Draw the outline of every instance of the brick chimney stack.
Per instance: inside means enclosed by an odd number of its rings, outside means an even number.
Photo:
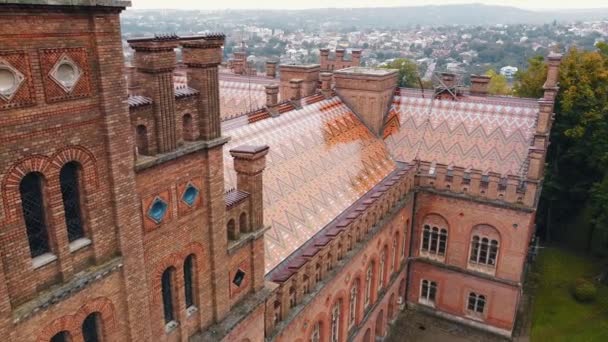
[[[559,68],[563,55],[556,53],[552,52],[547,56],[546,61],[548,66],[547,79],[543,87],[544,91],[543,99],[554,102],[558,92]]]
[[[176,64],[176,55],[175,50],[178,46],[177,36],[162,37],[145,39],[134,39],[128,41],[131,47],[135,50],[134,63],[138,73],[137,78],[142,86],[142,91],[145,96],[152,98],[154,103],[155,135],[159,153],[169,152],[177,148],[178,141],[176,130],[175,107],[175,98],[173,74]]]
[[[278,100],[279,86],[276,84],[265,85],[266,99],[266,107],[271,108],[275,107],[278,103]]]
[[[360,66],[360,62],[361,58],[362,50],[358,49],[351,51],[352,59],[352,66]]]
[[[302,98],[302,88],[303,80],[301,79],[292,79],[289,81],[290,89],[290,95],[289,99],[292,100],[298,100]]]
[[[292,79],[298,79],[302,80],[301,89],[301,97],[305,97],[314,94],[318,86],[320,70],[320,65],[316,64],[308,64],[306,65],[280,65],[280,96],[281,100],[287,100],[292,98],[292,87],[290,84]]]
[[[328,48],[321,48],[320,50],[319,48],[320,54],[320,64],[322,65],[326,65],[329,60],[329,52],[330,52]]]
[[[470,79],[471,83],[470,92],[471,95],[480,96],[487,96],[488,94],[490,78],[489,76],[481,75],[471,75]]]
[[[230,153],[234,159],[234,166],[237,176],[237,189],[249,193],[251,199],[250,203],[251,223],[252,230],[256,230],[263,227],[263,171],[266,166],[266,156],[269,150],[269,146],[240,146],[230,150]]]
[[[336,49],[335,51],[336,61],[343,61],[344,59],[345,50],[343,49]]]
[[[266,76],[273,79],[276,78],[276,69],[278,62],[276,61],[267,61],[266,64]]]
[[[397,85],[398,71],[389,69],[380,69],[360,67],[352,67],[343,69],[334,72],[335,91],[342,100],[354,111],[370,130],[375,135],[381,137],[383,128],[384,120],[392,102],[394,92]]]
[[[321,90],[322,94],[328,99],[331,95],[331,87],[333,74],[328,72],[322,72],[321,74],[320,72]]]
[[[219,89],[219,84],[218,67],[222,60],[222,48],[225,38],[223,34],[216,34],[202,37],[198,39],[187,40],[182,43],[182,48],[183,62],[188,68],[188,80],[189,86],[200,91],[197,105],[202,116],[199,120],[199,131],[201,139],[208,140],[212,140],[221,137],[220,118]]]

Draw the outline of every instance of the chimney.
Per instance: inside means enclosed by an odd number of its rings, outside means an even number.
[[[267,61],[266,64],[266,76],[273,79],[276,78],[276,67],[278,63],[279,62],[273,61]]]
[[[470,79],[471,85],[470,90],[470,94],[476,96],[487,96],[488,94],[489,83],[491,78],[489,76],[479,75],[471,75]]]
[[[553,108],[554,102],[552,101],[542,99],[538,101],[539,105],[539,115],[537,120],[536,133],[541,134],[549,134],[552,125],[553,117]]]
[[[302,79],[301,90],[301,97],[305,97],[315,93],[318,85],[320,70],[320,65],[316,64],[309,64],[307,65],[280,65],[280,96],[281,100],[286,100],[291,98],[290,92],[291,90],[290,81],[293,79]]]
[[[198,112],[202,117],[198,118],[200,138],[206,140],[212,140],[221,137],[219,94],[219,86],[218,67],[222,60],[222,48],[225,38],[224,34],[214,34],[195,39],[182,42],[183,63],[188,67],[188,78],[189,86],[201,92],[198,98]]]
[[[145,96],[152,98],[154,104],[155,136],[159,153],[165,153],[176,149],[178,144],[176,128],[175,101],[175,95],[173,77],[173,72],[176,66],[176,55],[175,50],[178,46],[178,37],[174,36],[129,40],[128,42],[135,51],[134,60],[134,65],[137,69],[138,78],[142,87],[142,91]]]
[[[319,49],[320,53],[320,64],[321,70],[325,71],[329,70],[329,49],[325,48],[321,48],[323,49]]]
[[[265,85],[266,99],[266,107],[271,108],[275,107],[278,103],[278,100],[279,86],[276,84]]]
[[[263,171],[266,165],[266,156],[269,150],[269,146],[240,146],[230,150],[230,153],[234,159],[234,166],[237,176],[237,189],[249,193],[250,197],[250,217],[252,230],[256,230],[263,227]]]
[[[398,71],[391,69],[380,69],[361,67],[352,67],[340,70],[334,72],[335,91],[338,95],[359,117],[375,135],[381,137],[383,128],[384,120],[392,102],[394,92],[397,85]]]
[[[441,73],[441,79],[445,86],[449,88],[456,86],[455,85],[455,83],[456,75],[452,73],[443,72],[445,73]]]
[[[547,78],[543,88],[545,90],[543,98],[546,100],[554,102],[557,94],[558,89],[559,71],[559,67],[561,63],[562,58],[562,54],[551,52],[546,59],[548,67]]]
[[[535,180],[539,180],[543,177],[544,171],[544,150],[534,148],[530,148],[529,154],[528,179]]]
[[[127,66],[126,69],[127,82],[128,92],[129,95],[141,95],[141,88],[138,77],[139,77],[136,66]]]
[[[265,282],[264,278],[265,272],[264,244],[263,231],[264,226],[263,217],[263,174],[266,164],[266,156],[269,151],[269,146],[240,146],[230,150],[230,153],[234,159],[233,163],[237,176],[237,189],[249,193],[249,226],[252,232],[263,230],[260,235],[259,232],[252,242],[252,280],[251,284],[253,291],[257,291],[263,288]]]
[[[321,90],[322,94],[327,98],[331,97],[331,88],[332,78],[333,74],[328,72],[322,72],[321,74],[320,72]]]
[[[351,54],[352,58],[352,62],[351,66],[360,66],[360,62],[362,51],[363,50],[357,49],[356,50],[352,50]]]
[[[336,61],[343,61],[344,59],[345,50],[343,49],[336,49],[335,51]]]
[[[297,100],[302,98],[302,88],[303,80],[301,79],[292,79],[289,81],[290,89],[290,95],[289,100]]]

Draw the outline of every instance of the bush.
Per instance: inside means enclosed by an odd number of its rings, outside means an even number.
[[[595,285],[590,281],[583,278],[578,278],[575,282],[572,293],[575,299],[581,302],[591,302],[596,299],[597,293],[597,289]]]

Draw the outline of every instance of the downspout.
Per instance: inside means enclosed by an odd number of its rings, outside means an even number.
[[[406,264],[407,269],[406,276],[405,293],[404,304],[407,306],[408,297],[410,289],[410,283],[411,269],[410,265],[413,258],[412,255],[414,238],[413,237],[415,222],[415,215],[417,203],[417,192],[418,191],[414,190],[413,198],[413,202],[411,216],[411,222],[409,232],[410,240],[408,254]]]

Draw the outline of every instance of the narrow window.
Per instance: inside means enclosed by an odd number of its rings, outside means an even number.
[[[446,248],[447,242],[447,230],[445,229],[441,229],[439,240],[438,252],[436,252],[440,255],[445,255]]]
[[[239,236],[234,219],[230,219],[227,224],[227,228],[228,238],[230,240],[238,240],[239,238]]]
[[[310,342],[320,342],[320,335],[321,327],[321,323],[317,321],[313,327],[312,334],[311,332]]]
[[[439,234],[439,230],[437,227],[433,227],[432,230],[431,234],[431,238],[430,249],[431,253],[436,253],[438,244]]]
[[[85,319],[82,324],[82,330],[83,338],[84,342],[101,342],[101,338],[100,313],[93,313],[88,315]]]
[[[149,153],[147,130],[147,129],[145,125],[138,125],[136,128],[136,145],[137,153],[141,155],[148,155]]]
[[[378,287],[377,291],[380,292],[384,285],[384,277],[385,273],[386,259],[387,256],[386,251],[386,247],[381,254],[380,258],[379,271],[378,283]]]
[[[168,268],[163,272],[161,282],[163,307],[164,316],[165,324],[175,320],[174,314],[173,299],[173,290],[172,286],[173,270],[172,268]]]
[[[193,137],[193,123],[192,116],[189,114],[185,114],[182,119],[182,128],[183,140],[185,141],[189,141],[194,140]]]
[[[81,208],[81,195],[79,175],[79,165],[75,162],[69,162],[62,167],[60,173],[60,183],[63,202],[65,219],[69,241],[71,242],[85,237]]]
[[[368,267],[366,274],[366,283],[365,294],[364,303],[366,308],[368,307],[371,301],[371,295],[372,281],[373,267],[373,263],[371,263]]]
[[[405,229],[404,229],[402,249],[402,257],[405,258],[406,256],[406,251],[407,233],[406,235],[407,230],[409,227],[409,220],[407,220]]]
[[[398,250],[398,242],[399,238],[398,233],[397,235],[393,241],[393,244],[392,249],[393,249],[391,265],[391,274],[395,271],[398,255],[397,256]]]
[[[488,264],[491,265],[496,265],[496,260],[498,252],[498,241],[496,240],[492,240],[490,245],[489,260]]]
[[[355,325],[356,315],[357,302],[358,290],[358,280],[357,282],[356,280],[351,289],[350,294],[349,316],[349,327],[351,328]]]
[[[46,222],[43,194],[43,183],[42,176],[38,173],[28,173],[22,180],[20,184],[20,192],[23,215],[25,221],[31,256],[36,257],[50,252],[50,245]]]
[[[241,233],[245,233],[249,232],[248,222],[247,218],[247,214],[243,212],[240,216],[239,219],[239,225],[240,231]]]
[[[64,331],[58,333],[51,338],[50,342],[71,342],[71,337],[69,333],[70,332]]]
[[[304,294],[306,294],[310,293],[310,281],[308,276],[306,275],[304,275],[303,278],[303,290]]]
[[[472,262],[476,262],[478,261],[479,245],[480,244],[479,240],[480,240],[478,236],[473,236],[471,244],[471,252],[470,259]]]
[[[341,311],[340,313],[341,300],[339,300],[334,306],[332,310],[331,325],[331,342],[337,342],[339,341],[340,329],[340,319]]]
[[[294,287],[291,287],[289,291],[289,300],[290,308],[294,308],[296,305],[296,291]]]
[[[318,262],[315,266],[315,283],[319,283],[321,280],[321,266]]]
[[[183,267],[184,279],[184,285],[186,308],[195,306],[194,296],[193,285],[195,257],[191,254],[185,259]]]
[[[427,251],[429,250],[430,243],[430,239],[431,231],[430,226],[426,225],[424,227],[423,233],[422,250]]]
[[[435,301],[436,296],[437,286],[436,282],[423,279],[421,282],[420,300],[422,303],[429,304],[433,305]]]

